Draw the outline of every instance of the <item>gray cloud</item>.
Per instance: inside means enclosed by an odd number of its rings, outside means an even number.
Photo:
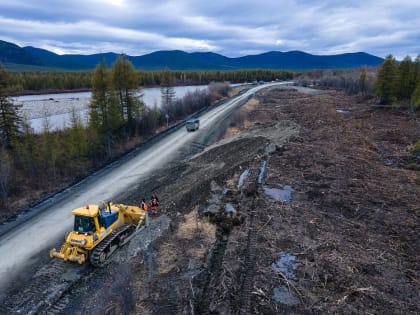
[[[383,57],[391,53],[399,59],[407,55],[415,56],[420,53],[420,1],[406,1],[384,0],[380,2],[372,0],[359,1],[351,0],[341,3],[336,1],[270,0],[232,0],[199,2],[195,0],[159,1],[143,0],[139,1],[119,0],[57,0],[53,2],[44,0],[16,0],[0,4],[0,39],[11,41],[23,46],[30,45],[47,49],[60,53],[82,53],[86,54],[111,51],[122,52],[133,55],[140,55],[157,50],[214,51],[231,57],[276,50],[280,51],[301,50],[315,54],[330,54],[363,51]]]

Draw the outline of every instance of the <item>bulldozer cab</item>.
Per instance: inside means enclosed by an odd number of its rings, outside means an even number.
[[[106,229],[116,221],[118,220],[118,213],[117,208],[110,205],[106,210],[103,208],[96,205],[87,205],[84,207],[78,208],[72,211],[74,215],[74,231],[77,233],[86,233],[90,234],[95,233],[99,233],[103,227]]]
[[[96,231],[94,220],[94,218],[92,217],[83,216],[79,215],[75,215],[74,227],[74,231],[84,233],[92,233]]]
[[[105,210],[105,208],[100,206],[92,205],[88,205],[88,206],[74,210],[73,213],[75,215],[74,224],[74,231],[81,233],[92,233],[99,232],[102,227],[106,229],[118,220],[118,209],[112,205],[108,205]]]

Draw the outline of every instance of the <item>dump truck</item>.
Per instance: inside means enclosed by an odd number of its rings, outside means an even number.
[[[66,235],[64,244],[58,252],[54,247],[50,252],[50,257],[54,257],[82,264],[88,261],[95,267],[100,267],[105,265],[115,250],[127,243],[135,234],[145,227],[147,218],[146,211],[141,209],[140,207],[121,204],[115,204],[108,202],[101,205],[91,204],[73,210],[74,220],[74,228]]]

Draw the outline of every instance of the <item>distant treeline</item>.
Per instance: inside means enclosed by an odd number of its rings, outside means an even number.
[[[370,95],[377,98],[377,103],[387,106],[398,107],[404,107],[416,111],[420,111],[420,55],[413,60],[410,56],[405,57],[401,62],[397,62],[393,56],[390,54],[378,68],[365,68],[349,70],[322,70],[308,71],[295,78],[295,83],[299,85],[338,89],[343,90],[349,94],[355,94]],[[411,148],[411,153],[420,155],[420,137]]]
[[[92,76],[93,72],[12,72],[11,77],[13,84],[13,93],[45,91],[53,91],[83,89],[92,89]],[[298,72],[278,70],[235,70],[233,71],[171,71],[175,80],[173,85],[205,85],[211,82],[224,82],[239,83],[257,81],[287,80],[292,79]],[[161,86],[162,73],[166,70],[161,71],[138,71],[137,80],[138,86]]]
[[[295,84],[303,86],[309,86],[325,88],[330,88],[344,91],[348,94],[352,95],[360,93],[372,94],[376,93],[374,88],[377,69],[375,68],[364,68],[345,70],[317,70],[307,71],[295,78]]]
[[[403,106],[410,106],[417,111],[420,107],[420,55],[414,61],[408,56],[399,62],[390,54],[378,68],[364,68],[348,70],[321,70],[307,71],[298,76],[295,80],[296,84],[307,86],[325,87],[344,90],[349,94],[357,94],[359,93],[376,95],[379,99],[379,103],[388,105]]]

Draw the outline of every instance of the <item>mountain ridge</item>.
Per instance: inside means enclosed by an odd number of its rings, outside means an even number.
[[[134,67],[139,70],[160,70],[164,69],[177,70],[228,70],[251,69],[296,70],[357,68],[364,66],[376,67],[383,62],[383,58],[378,57],[364,52],[348,53],[333,55],[315,55],[296,50],[287,52],[271,51],[259,54],[230,58],[214,52],[194,52],[190,53],[180,50],[162,50],[139,56],[125,56],[132,62]],[[76,54],[69,54],[59,55],[53,52],[43,49],[30,46],[22,47],[12,43],[0,40],[0,62],[7,65],[33,66],[66,70],[92,70],[102,60],[110,67],[119,54],[111,52],[86,55]]]

